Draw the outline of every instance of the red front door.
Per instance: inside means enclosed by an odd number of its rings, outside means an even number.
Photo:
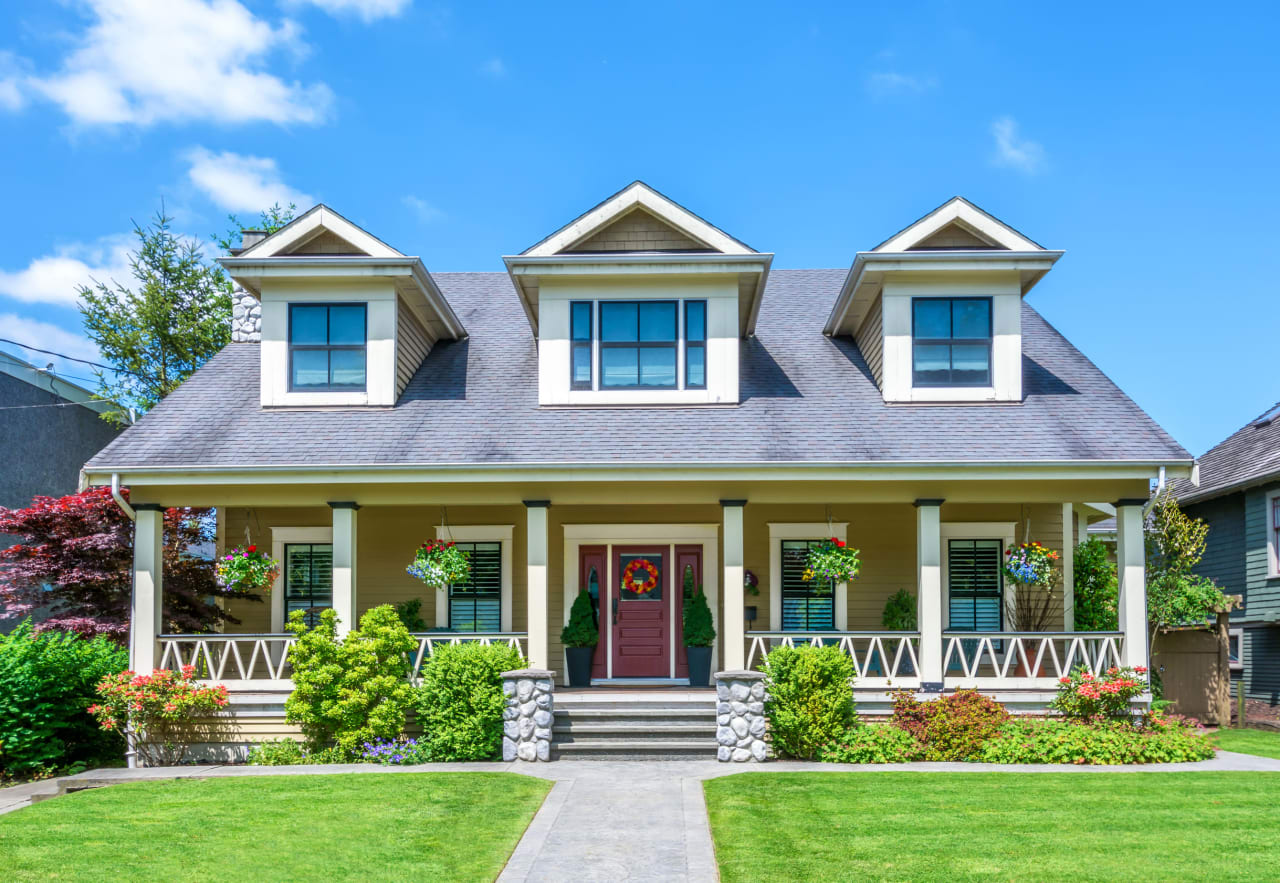
[[[671,668],[670,647],[670,614],[671,592],[669,547],[614,547],[614,584],[610,589],[613,601],[612,635],[613,677],[669,677]]]

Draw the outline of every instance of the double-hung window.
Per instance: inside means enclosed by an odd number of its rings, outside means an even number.
[[[983,387],[991,385],[992,323],[992,299],[987,297],[969,298],[920,297],[912,299],[913,369],[913,387]]]
[[[570,386],[576,390],[669,390],[706,388],[707,301],[649,300],[633,301],[600,300],[570,302]]]
[[[501,630],[502,555],[500,542],[457,542],[456,547],[466,553],[470,560],[470,573],[465,581],[450,585],[448,596],[450,629],[462,632],[497,632]]]
[[[289,304],[289,365],[291,391],[362,391],[366,389],[367,361],[367,313],[365,304]]]
[[[810,550],[823,541],[816,540],[781,540],[781,563],[782,629],[803,631],[830,630],[834,628],[834,592],[831,584],[803,580]]]

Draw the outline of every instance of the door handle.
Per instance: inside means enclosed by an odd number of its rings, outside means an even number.
[[[612,624],[616,626],[618,621],[618,602],[620,601],[620,597],[619,599],[615,599],[615,603],[612,605]]]

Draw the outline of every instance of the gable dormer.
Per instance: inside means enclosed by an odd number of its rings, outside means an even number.
[[[1046,249],[963,198],[957,196],[871,250],[857,254],[823,331],[829,336],[853,336],[887,402],[1021,401],[1022,397],[1021,300],[1064,253]]]
[[[267,237],[245,236],[245,247],[233,256],[219,260],[232,279],[261,302],[261,406],[392,406],[438,339],[465,337],[465,330],[419,258],[402,254],[324,205],[318,205]]]
[[[539,346],[539,400],[541,405],[721,404],[738,402],[738,342],[753,333],[772,255],[758,252],[638,180],[518,255],[503,257]]]

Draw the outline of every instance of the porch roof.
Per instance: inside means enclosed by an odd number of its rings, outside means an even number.
[[[846,275],[845,269],[774,270],[769,279],[757,336],[742,341],[740,405],[681,407],[538,407],[537,343],[529,336],[519,301],[506,273],[434,273],[434,278],[473,336],[438,343],[392,409],[264,410],[260,406],[258,344],[230,344],[178,389],[94,457],[86,468],[98,473],[160,467],[409,466],[565,463],[894,463],[1089,462],[1190,463],[1191,456],[1031,307],[1023,303],[1023,403],[920,405],[886,404],[852,338],[823,336],[823,323]]]

